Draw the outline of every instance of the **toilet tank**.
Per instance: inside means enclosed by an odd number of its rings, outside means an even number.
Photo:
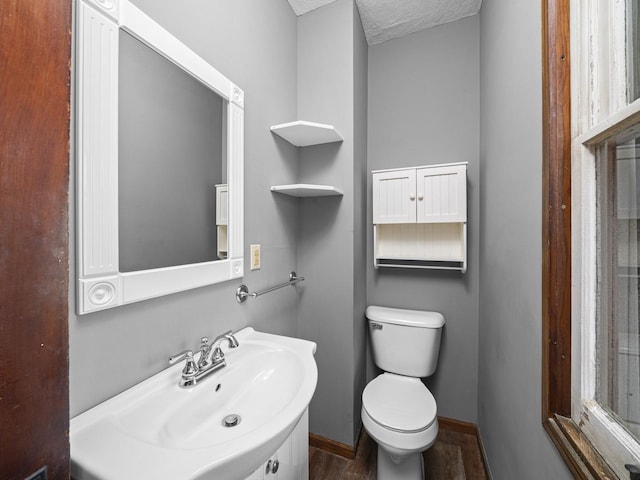
[[[391,308],[376,306],[368,306],[366,312],[374,360],[377,366],[386,372],[415,377],[426,377],[432,375],[436,370],[439,352],[442,328],[446,322],[443,315],[437,312]]]

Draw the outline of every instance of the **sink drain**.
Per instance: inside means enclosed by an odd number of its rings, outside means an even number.
[[[222,425],[225,427],[232,427],[236,426],[241,422],[241,418],[240,415],[236,414],[231,414],[226,416],[225,416],[222,421]]]

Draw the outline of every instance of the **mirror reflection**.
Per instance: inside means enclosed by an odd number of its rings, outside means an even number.
[[[226,101],[173,63],[128,33],[120,30],[118,134],[119,261],[121,273],[212,261],[227,258],[227,242]]]

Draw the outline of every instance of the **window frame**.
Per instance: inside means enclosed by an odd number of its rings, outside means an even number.
[[[592,95],[583,88],[589,59],[583,49],[578,58],[570,59],[570,43],[577,42],[590,47],[589,54],[606,55],[591,43],[593,29],[607,28],[611,21],[622,21],[599,12],[607,17],[597,25],[591,24],[577,32],[570,32],[571,22],[584,26],[590,16],[588,8],[597,8],[597,2],[591,2],[586,9],[577,8],[570,12],[571,0],[542,0],[543,118],[543,282],[542,409],[543,424],[575,478],[619,478],[592,446],[582,430],[590,430],[581,417],[583,413],[591,417],[591,422],[595,423],[604,410],[584,405],[581,399],[596,387],[589,377],[589,370],[596,341],[580,330],[584,322],[595,322],[595,265],[585,265],[583,251],[591,252],[586,258],[595,259],[595,241],[584,239],[595,239],[595,157],[594,146],[640,119],[640,105],[636,102],[624,108],[606,122],[598,123],[598,112],[615,111],[623,100],[609,95]],[[606,32],[618,51],[625,40],[612,29]],[[621,53],[615,53],[605,61],[618,64]],[[603,73],[596,70],[591,71],[598,83]],[[604,81],[597,86],[605,91],[610,85]],[[572,105],[572,88],[579,95]],[[581,160],[572,167],[572,155]],[[583,127],[590,124],[599,125],[591,130]],[[572,323],[572,312],[580,318]],[[574,64],[573,81],[570,64]],[[572,298],[572,287],[578,293]],[[572,237],[572,230],[580,233]]]
[[[636,101],[621,110],[606,122],[576,138],[573,142],[573,153],[576,160],[573,165],[573,183],[576,192],[580,192],[580,198],[573,200],[576,207],[573,217],[575,231],[582,234],[573,236],[572,247],[574,302],[576,309],[573,315],[573,348],[575,352],[572,362],[574,373],[572,383],[572,417],[601,455],[608,459],[617,475],[625,479],[627,472],[623,469],[624,463],[638,463],[637,452],[637,441],[621,426],[610,419],[610,414],[593,399],[596,394],[596,339],[593,333],[596,328],[596,285],[598,281],[596,263],[596,211],[597,182],[607,181],[595,178],[595,165],[598,147],[608,139],[625,130],[628,125],[640,123],[640,102]]]

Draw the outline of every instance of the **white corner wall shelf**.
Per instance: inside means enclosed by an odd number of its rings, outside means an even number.
[[[288,123],[276,125],[271,127],[271,131],[278,135],[297,147],[302,147],[342,141],[342,137],[332,125],[323,124],[305,121],[300,120]]]
[[[374,268],[384,267],[456,270],[466,273],[467,266],[467,206],[466,179],[467,163],[448,164],[372,171]]]
[[[283,185],[271,186],[271,191],[296,197],[310,197],[333,196],[342,196],[343,192],[339,189],[333,186],[324,185],[302,184],[289,184],[287,185]]]

